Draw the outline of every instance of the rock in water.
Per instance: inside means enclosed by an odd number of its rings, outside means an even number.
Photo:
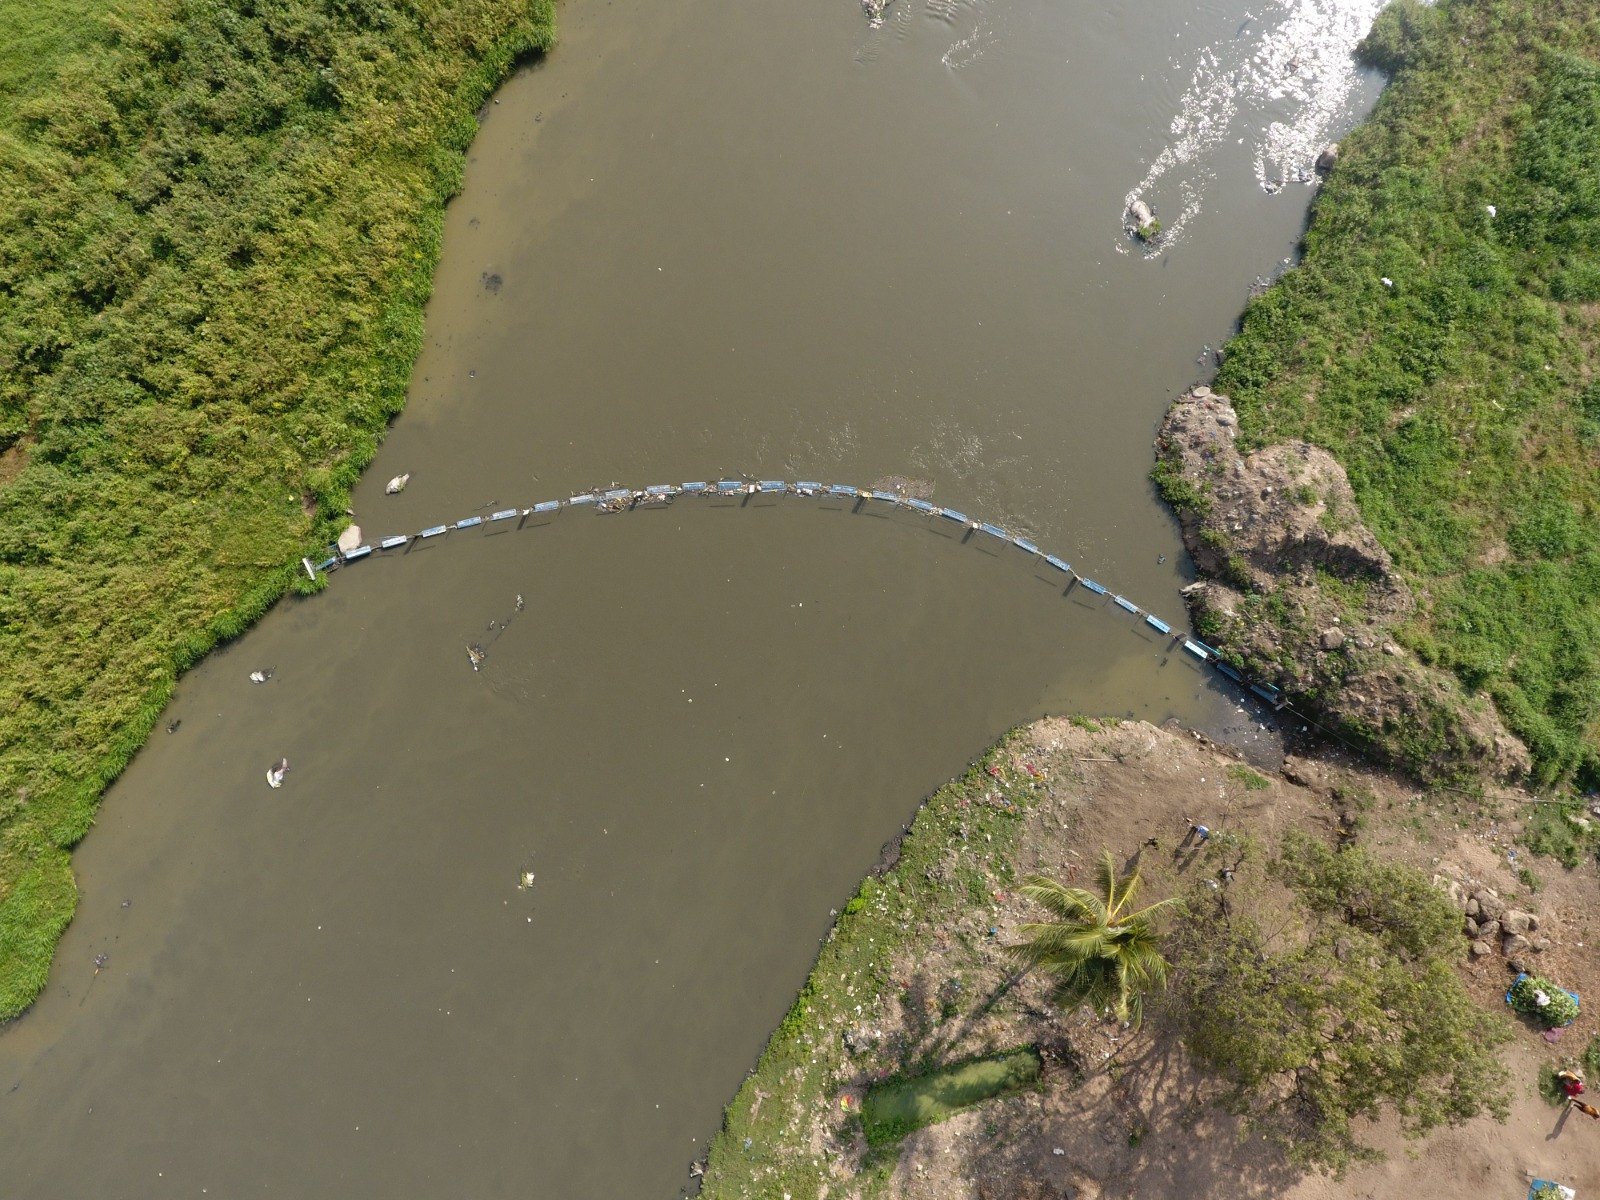
[[[385,488],[385,493],[389,495],[397,494],[404,490],[410,478],[410,473],[403,473],[392,478],[387,484]]]
[[[359,525],[351,524],[340,534],[337,540],[338,549],[343,553],[349,553],[361,545],[362,537],[362,531]]]
[[[1128,212],[1129,216],[1139,230],[1147,229],[1153,224],[1155,219],[1152,210],[1142,199],[1136,199],[1129,204]]]
[[[1331,171],[1337,161],[1339,154],[1339,147],[1337,143],[1331,143],[1320,152],[1315,162],[1315,168],[1319,173],[1326,174]]]

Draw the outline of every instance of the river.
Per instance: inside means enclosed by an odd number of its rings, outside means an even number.
[[[1148,630],[1015,550],[909,514],[787,497],[514,523],[448,536],[338,572],[322,596],[280,603],[252,632],[187,675],[160,731],[106,797],[97,826],[74,856],[83,899],[40,1003],[0,1037],[0,1179],[14,1196],[672,1196],[805,974],[836,909],[923,797],[1009,726],[1048,711],[1174,718],[1266,747],[1257,714]],[[356,520],[374,537],[602,486],[724,477],[932,480],[936,501],[1008,526],[1177,623],[1186,564],[1174,523],[1147,483],[1154,426],[1173,394],[1206,373],[1253,283],[1291,256],[1313,191],[1290,177],[1371,104],[1379,81],[1353,71],[1347,49],[1377,7],[1369,0],[1061,3],[1056,0],[894,0],[875,29],[854,2],[570,0],[554,54],[511,79],[486,111],[447,230],[410,403],[355,497]],[[1123,233],[1125,202],[1139,193],[1168,229],[1152,252]],[[262,777],[279,755],[291,762],[281,790]]]

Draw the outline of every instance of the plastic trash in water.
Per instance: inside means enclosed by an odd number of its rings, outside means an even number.
[[[480,645],[473,643],[466,646],[466,652],[473,670],[478,671],[487,654]]]
[[[280,788],[289,769],[289,764],[286,757],[278,760],[269,768],[266,774],[266,780],[271,788],[276,789]]]
[[[387,483],[385,489],[385,493],[389,495],[397,494],[404,490],[411,476],[410,473],[403,473],[392,478]]]
[[[263,668],[250,673],[249,680],[254,683],[261,684],[270,680],[273,676],[275,672],[273,668]]]

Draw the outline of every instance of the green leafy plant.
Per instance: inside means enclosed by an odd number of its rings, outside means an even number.
[[[1579,1004],[1572,996],[1548,979],[1540,976],[1524,976],[1513,985],[1509,992],[1510,1005],[1520,1014],[1534,1018],[1549,1028],[1567,1025],[1578,1016]]]
[[[1136,1025],[1141,1021],[1145,994],[1165,989],[1168,969],[1154,925],[1155,918],[1179,903],[1172,898],[1138,909],[1131,907],[1143,884],[1137,867],[1120,879],[1112,853],[1107,849],[1096,865],[1097,892],[1065,886],[1041,875],[1030,876],[1018,892],[1047,910],[1054,920],[1021,924],[1017,930],[1025,940],[1006,949],[1009,956],[1021,967],[1038,970],[1055,980],[1057,1001],[1066,1007],[1085,1003],[1097,1011],[1110,1011],[1120,1021]]]

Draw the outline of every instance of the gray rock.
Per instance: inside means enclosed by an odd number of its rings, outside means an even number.
[[[1507,909],[1506,903],[1491,889],[1484,889],[1475,894],[1475,898],[1478,902],[1480,912],[1484,913],[1492,919],[1498,919]]]
[[[1492,948],[1488,942],[1482,940],[1478,940],[1471,943],[1470,948],[1470,952],[1473,957],[1478,958],[1484,957],[1492,953]]]
[[[1507,967],[1510,972],[1517,974],[1521,974],[1526,973],[1526,966],[1521,960],[1513,958],[1507,961]]]
[[[1481,909],[1478,901],[1474,896],[1467,899],[1464,907],[1464,911],[1467,916],[1475,918],[1479,916]]]
[[[1528,927],[1530,931],[1537,931],[1540,927],[1540,919],[1536,914],[1528,913]]]
[[[1551,948],[1553,944],[1550,938],[1540,937],[1532,938],[1530,944],[1533,951],[1541,953]]]
[[[1128,213],[1136,228],[1142,231],[1153,225],[1155,219],[1152,210],[1142,199],[1136,199],[1129,205]]]
[[[1496,921],[1479,921],[1479,937],[1485,940],[1493,939],[1501,934],[1502,930],[1500,924]]]
[[[1339,143],[1329,143],[1319,154],[1315,162],[1315,168],[1319,173],[1326,174],[1331,171],[1336,164],[1339,156]]]
[[[1500,918],[1501,929],[1508,935],[1526,935],[1530,929],[1530,914],[1520,910],[1508,909]]]
[[[1464,932],[1469,940],[1475,940],[1480,936],[1479,931],[1479,927],[1476,921],[1469,917],[1464,920]]]
[[[1323,630],[1320,636],[1320,644],[1323,649],[1331,651],[1337,650],[1343,646],[1345,639],[1345,633],[1336,627]]]
[[[1526,952],[1532,947],[1529,939],[1520,935],[1509,934],[1504,937],[1501,946],[1501,953],[1509,958]]]

